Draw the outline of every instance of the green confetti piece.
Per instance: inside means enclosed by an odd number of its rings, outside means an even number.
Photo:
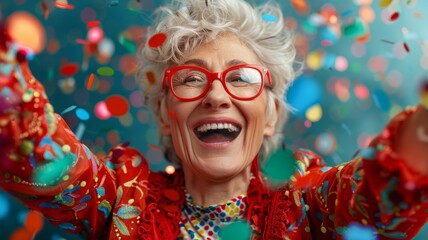
[[[97,73],[102,76],[110,76],[114,75],[114,71],[113,69],[109,67],[104,66],[102,67],[101,67],[97,69]]]
[[[361,19],[357,18],[352,22],[352,23],[343,27],[343,35],[351,37],[358,37],[363,36],[366,32],[366,27]]]
[[[296,160],[295,162],[294,154],[291,150],[287,149],[278,148],[268,159],[266,163],[262,168],[262,172],[267,175],[272,184],[275,185],[280,184],[287,180],[295,173],[296,169]]]
[[[225,240],[246,240],[250,239],[251,232],[251,228],[249,224],[246,222],[240,221],[236,221],[224,227],[220,230],[219,235],[220,239]]]

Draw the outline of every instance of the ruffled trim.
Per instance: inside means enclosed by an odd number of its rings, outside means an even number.
[[[182,188],[184,182],[182,172],[178,171],[175,175],[168,175],[164,173],[154,173],[150,174],[148,182],[149,182],[148,188],[149,188],[148,194],[146,197],[146,207],[142,214],[142,224],[139,225],[138,233],[141,239],[175,239],[179,234],[179,222],[181,218],[181,207],[185,202],[185,195]]]

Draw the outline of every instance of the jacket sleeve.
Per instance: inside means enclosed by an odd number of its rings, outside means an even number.
[[[48,101],[42,85],[32,76],[25,59],[25,52],[13,47],[11,43],[3,42],[4,32],[0,31],[0,64],[0,187],[32,209],[40,211],[53,224],[73,233],[80,233],[87,238],[98,239],[104,235],[111,218],[112,207],[116,198],[116,187],[114,175],[109,171],[105,164],[90,152],[87,147],[80,143],[64,121],[59,115],[54,114],[52,106]]]
[[[297,153],[299,174],[293,181],[293,186],[299,188],[303,191],[303,199],[307,206],[307,215],[310,225],[310,231],[314,239],[341,239],[359,236],[364,239],[363,235],[370,236],[376,236],[380,239],[410,239],[417,234],[427,221],[428,217],[428,178],[421,175],[406,165],[394,151],[392,144],[395,134],[402,123],[413,113],[414,109],[410,108],[395,117],[378,137],[372,142],[370,146],[357,152],[353,160],[347,163],[331,168],[320,166],[320,157],[309,151],[303,150]],[[421,156],[421,160],[426,160],[426,156]]]

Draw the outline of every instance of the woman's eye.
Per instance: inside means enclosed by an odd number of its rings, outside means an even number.
[[[185,83],[198,82],[202,82],[205,80],[201,77],[197,76],[190,76],[186,77],[183,81]]]

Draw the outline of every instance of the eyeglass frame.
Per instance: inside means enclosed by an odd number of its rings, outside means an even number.
[[[194,69],[203,72],[207,77],[207,85],[203,92],[199,95],[195,97],[191,98],[183,98],[178,96],[175,92],[173,88],[169,87],[172,93],[175,97],[181,101],[194,101],[203,98],[208,92],[212,85],[213,81],[218,80],[222,83],[223,87],[228,94],[233,98],[238,100],[247,101],[252,100],[256,98],[262,93],[265,86],[265,76],[267,77],[268,83],[272,87],[272,82],[269,70],[263,66],[251,64],[239,64],[230,67],[220,72],[212,72],[205,68],[195,65],[179,65],[170,67],[166,69],[165,68],[162,86],[163,91],[167,86],[167,81],[170,86],[172,86],[172,76],[178,71],[184,69]],[[261,77],[261,86],[257,94],[250,98],[245,98],[236,96],[230,92],[226,85],[226,81],[225,77],[228,72],[240,68],[245,68],[251,68],[256,70],[260,73]]]

